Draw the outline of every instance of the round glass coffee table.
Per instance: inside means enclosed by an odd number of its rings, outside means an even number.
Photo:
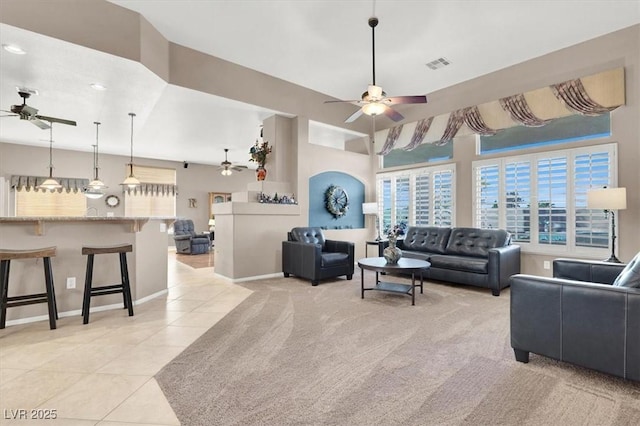
[[[411,295],[412,299],[412,305],[415,305],[415,295],[416,287],[419,287],[422,295],[423,291],[423,271],[430,267],[430,263],[424,260],[405,258],[401,258],[397,264],[388,264],[383,257],[374,257],[370,258],[363,258],[358,261],[358,265],[361,270],[361,298],[364,299],[364,293],[368,290],[377,290]],[[398,273],[411,274],[411,285],[399,283],[385,282],[379,280],[379,273]],[[364,270],[376,271],[376,283],[375,287],[364,288]],[[416,274],[419,274],[420,284],[416,286]]]

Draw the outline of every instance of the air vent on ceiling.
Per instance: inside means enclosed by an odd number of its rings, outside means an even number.
[[[450,65],[451,62],[447,59],[443,57],[437,59],[426,64],[427,67],[433,70],[436,70],[443,67]]]

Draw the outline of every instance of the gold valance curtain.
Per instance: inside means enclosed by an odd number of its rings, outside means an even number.
[[[597,115],[609,112],[625,104],[624,68],[618,68],[593,75],[567,81],[529,92],[517,94],[494,101],[454,111],[449,113],[394,127],[380,132],[376,139],[385,138],[386,142],[378,155],[386,155],[394,149],[412,150],[423,143],[442,145],[450,142],[455,137],[475,134],[492,135],[504,129],[520,125],[535,127],[542,126],[555,119],[575,114]]]
[[[12,175],[10,182],[11,188],[12,188],[18,191],[24,190],[28,192],[32,190],[39,191],[38,186],[42,184],[49,177],[45,176],[36,176]],[[60,183],[62,187],[56,191],[60,193],[64,191],[77,193],[78,192],[82,192],[83,188],[89,184],[89,179],[71,178],[55,178]],[[42,189],[43,193],[50,190]]]

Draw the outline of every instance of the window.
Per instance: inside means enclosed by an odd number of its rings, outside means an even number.
[[[522,243],[530,251],[561,253],[581,253],[595,255],[607,248],[609,240],[607,221],[603,211],[586,209],[586,193],[590,189],[616,184],[616,144],[595,146],[474,162],[473,166],[474,186],[474,224],[482,228],[503,228],[510,232],[515,242]]]
[[[134,190],[125,192],[124,202],[125,208],[125,216],[130,217],[142,216],[143,217],[167,217],[175,216],[175,210],[176,198],[175,194],[176,174],[175,169],[169,169],[134,165],[134,171],[135,175],[142,183],[141,188]]]
[[[449,143],[442,145],[438,145],[430,143],[423,143],[411,151],[406,151],[402,149],[394,149],[388,154],[383,157],[383,168],[387,168],[399,166],[408,166],[414,164],[420,163],[441,161],[453,158],[453,143]]]
[[[405,227],[409,225],[424,226],[452,226],[454,221],[453,211],[454,189],[454,176],[455,166],[450,164],[435,167],[415,169],[407,171],[379,174],[377,180],[377,186],[378,198],[381,202],[382,216],[382,232],[386,232],[391,226],[398,225]]]
[[[594,116],[587,116],[579,114],[572,115],[554,120],[540,127],[533,127],[517,126],[502,130],[495,135],[479,137],[479,151],[480,155],[511,151],[540,146],[551,145],[610,136],[610,113]]]
[[[83,193],[63,190],[62,192],[41,191],[21,189],[15,191],[15,202],[16,216],[85,216],[87,207],[86,198]]]

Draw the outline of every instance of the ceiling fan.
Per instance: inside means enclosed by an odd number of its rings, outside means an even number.
[[[19,95],[23,100],[22,105],[12,105],[10,111],[2,110],[0,111],[13,113],[8,115],[4,115],[1,117],[17,116],[22,120],[27,120],[41,129],[50,129],[50,123],[59,123],[73,126],[77,126],[75,121],[46,116],[38,115],[38,110],[26,104],[26,100],[30,97],[32,93],[37,93],[28,89],[20,88],[18,90]]]
[[[426,95],[404,96],[388,97],[381,87],[376,85],[375,74],[375,29],[379,21],[377,17],[372,17],[367,21],[372,30],[372,67],[373,75],[372,84],[368,86],[368,90],[363,93],[360,100],[337,100],[325,101],[325,103],[347,102],[362,107],[344,121],[347,123],[351,123],[361,116],[363,113],[370,116],[375,116],[383,114],[396,122],[404,118],[401,114],[391,108],[390,105],[403,104],[414,104],[427,103]]]
[[[227,156],[229,149],[224,148],[225,154],[225,161],[223,161],[218,169],[219,170],[221,170],[221,174],[225,176],[228,176],[232,174],[232,171],[243,171],[243,170],[248,168],[247,166],[241,165],[237,166],[233,166],[231,162],[229,162]]]

